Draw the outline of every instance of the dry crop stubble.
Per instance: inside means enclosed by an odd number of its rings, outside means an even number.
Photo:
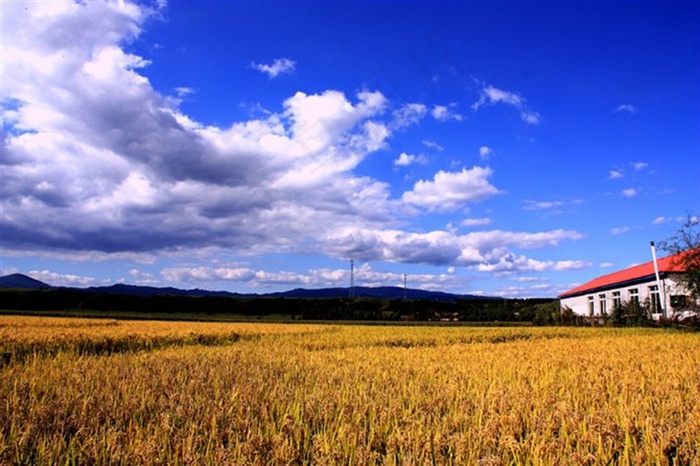
[[[213,324],[209,326],[169,323],[165,332],[160,323],[118,323],[115,333],[135,340],[180,335],[168,345],[92,355],[71,351],[68,341],[103,337],[107,325],[86,325],[65,335],[60,325],[42,327],[37,320],[37,341],[51,341],[54,330],[64,343],[56,353],[42,353],[6,364],[1,370],[0,391],[0,463],[91,464],[559,464],[563,463],[692,464],[700,459],[700,335],[639,329],[392,327],[255,324]],[[226,335],[245,334],[248,338],[215,340],[211,345],[198,344],[199,335]],[[2,351],[34,341],[31,332],[19,333]]]

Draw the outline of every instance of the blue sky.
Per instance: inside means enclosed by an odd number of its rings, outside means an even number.
[[[89,286],[118,282],[250,292],[349,285],[349,259],[355,259],[356,285],[402,285],[406,273],[409,287],[509,297],[554,296],[592,278],[651,259],[648,241],[671,237],[700,204],[700,5],[696,2],[168,2],[94,2],[3,2],[2,12],[1,274],[21,272],[54,285]]]

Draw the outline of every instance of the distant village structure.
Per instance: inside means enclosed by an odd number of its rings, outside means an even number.
[[[641,306],[647,306],[655,319],[662,317],[671,317],[691,304],[689,294],[679,279],[685,272],[680,259],[682,253],[658,259],[655,267],[654,260],[606,275],[599,277],[559,295],[562,309],[569,307],[576,315],[591,318],[596,318],[611,313],[616,306],[623,306],[629,303],[634,303]]]

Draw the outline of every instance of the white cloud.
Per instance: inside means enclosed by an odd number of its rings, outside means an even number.
[[[495,250],[502,247],[509,246],[514,246],[525,249],[534,249],[538,248],[556,246],[563,240],[577,240],[583,237],[580,233],[569,230],[558,229],[550,231],[534,233],[520,232],[513,232],[500,230],[486,231],[470,233],[466,236],[471,244],[477,245],[479,249],[486,250]]]
[[[96,280],[91,277],[87,277],[70,274],[62,274],[45,270],[38,271],[34,270],[27,273],[30,277],[43,282],[52,286],[60,286],[85,287],[95,285]]]
[[[600,264],[599,267],[604,268],[610,268],[614,267],[614,263],[608,262],[604,262]]]
[[[464,235],[443,231],[433,231],[425,233],[414,233],[397,230],[378,230],[351,227],[337,230],[325,241],[328,253],[336,257],[349,258],[365,261],[385,261],[473,267],[481,271],[491,268],[513,256],[512,248],[523,249],[536,249],[557,246],[561,241],[582,239],[582,235],[575,231],[561,229],[534,233],[497,230],[472,232]],[[551,263],[550,269],[554,269],[555,264]]]
[[[296,143],[300,145],[306,155],[326,149],[343,134],[355,126],[363,119],[381,112],[387,100],[379,93],[363,92],[357,95],[360,101],[355,107],[347,99],[343,93],[329,90],[319,94],[308,95],[302,92],[298,92],[284,103],[286,110],[285,114],[292,122],[291,132]]]
[[[454,113],[452,109],[457,105],[455,104],[451,104],[448,106],[438,105],[434,105],[431,114],[435,120],[446,122],[450,120],[461,121],[463,120],[463,115],[456,113]]]
[[[0,276],[10,275],[12,274],[21,273],[21,270],[15,267],[0,267]]]
[[[196,90],[193,88],[184,86],[180,86],[175,88],[176,95],[180,98],[183,98],[189,95],[196,93]]]
[[[477,270],[482,272],[499,273],[522,273],[552,271],[563,271],[578,270],[590,267],[590,262],[584,261],[540,261],[522,256],[517,256],[510,254],[504,256],[497,262],[481,264],[477,265]]]
[[[537,125],[540,123],[540,117],[539,113],[530,111],[521,111],[521,118],[526,122],[530,124]]]
[[[559,208],[564,206],[564,202],[560,201],[541,201],[527,200],[523,202],[524,206],[524,210],[550,210]]]
[[[256,272],[248,268],[213,267],[205,266],[198,266],[196,267],[172,267],[161,270],[161,275],[169,282],[177,283],[190,282],[228,281],[241,282],[252,281],[256,276]]]
[[[444,147],[443,147],[434,141],[430,140],[423,140],[422,143],[425,146],[438,152],[440,152],[444,151]]]
[[[142,285],[160,285],[160,282],[155,278],[153,274],[142,271],[138,269],[132,269],[128,271],[130,276],[131,275],[137,284]]]
[[[450,172],[440,171],[436,173],[432,181],[421,180],[416,183],[412,191],[406,191],[401,198],[407,203],[435,210],[452,210],[468,203],[478,202],[501,192],[489,183],[488,179],[492,176],[493,172],[490,168],[476,166],[469,170],[464,168],[459,172]]]
[[[486,146],[480,146],[479,151],[479,155],[482,160],[488,160],[493,155],[493,151],[490,147]]]
[[[350,273],[347,268],[337,269],[324,268],[316,269],[311,269],[305,272],[256,270],[248,268],[198,266],[200,267],[173,267],[164,269],[160,272],[168,282],[179,284],[201,285],[214,282],[233,282],[255,288],[268,288],[280,286],[316,288],[323,287],[349,287]],[[407,276],[409,287],[421,289],[442,290],[453,288],[460,289],[466,284],[467,279],[452,275],[448,270],[448,274],[411,274]],[[355,284],[361,286],[403,286],[404,273],[388,272],[374,270],[370,264],[364,263],[355,267]]]
[[[363,91],[351,96],[331,89],[316,93],[297,92],[260,117],[219,126],[197,121],[183,112],[179,100],[191,90],[182,86],[175,97],[157,92],[142,72],[148,61],[127,51],[126,45],[138,37],[146,20],[157,12],[129,2],[13,2],[3,6],[3,86],[4,122],[7,133],[2,158],[2,201],[3,255],[33,254],[64,259],[92,261],[120,258],[148,263],[164,255],[218,254],[311,253],[343,258],[472,267],[501,263],[514,250],[556,246],[560,241],[580,239],[578,232],[562,230],[535,233],[495,231],[459,235],[448,231],[415,232],[398,230],[407,217],[430,211],[453,210],[500,193],[490,182],[493,170],[481,166],[454,172],[439,171],[431,180],[421,180],[399,199],[392,198],[392,187],[376,178],[358,175],[355,170],[369,155],[386,147],[394,132],[418,123],[429,113],[425,104],[408,103],[389,113],[390,104],[382,92]],[[244,267],[199,267],[163,269],[165,280],[235,280],[250,283],[318,283],[331,279],[335,271],[301,274],[255,270]],[[501,103],[517,107],[526,121],[529,111],[519,95],[485,90],[483,106]],[[45,271],[36,274],[65,283],[92,283],[88,277],[54,276]],[[152,276],[133,268],[130,274],[135,280],[153,280]],[[443,150],[435,141],[423,140],[427,148]],[[268,74],[285,72],[270,63]],[[524,268],[538,263],[521,260]],[[561,261],[546,267],[564,267]]]
[[[271,64],[251,63],[251,68],[266,74],[271,78],[274,78],[281,74],[286,74],[294,72],[296,68],[296,62],[287,58],[280,58],[274,60]]]
[[[625,171],[621,169],[610,169],[608,179],[619,179],[625,177]],[[638,171],[644,170],[648,167],[648,163],[639,161],[637,162],[630,162],[628,166],[631,166],[633,170]]]
[[[462,221],[461,225],[469,227],[476,226],[483,226],[491,224],[492,222],[491,218],[485,217],[483,218],[468,218]]]
[[[688,217],[676,217],[674,218],[662,216],[657,216],[652,222],[653,225],[662,225],[670,222],[683,223],[688,220]],[[698,221],[698,217],[694,216],[690,216],[690,221],[695,223]]]
[[[416,163],[423,164],[427,163],[427,159],[423,154],[415,155],[409,154],[402,152],[397,159],[394,160],[394,166],[409,166]]]
[[[625,197],[630,198],[634,197],[638,194],[638,190],[634,188],[627,188],[622,191],[622,195]]]
[[[514,277],[509,280],[511,280],[516,282],[523,283],[536,282],[547,281],[547,279],[545,278],[529,276],[520,276],[518,277]]]
[[[537,125],[540,121],[540,117],[539,113],[529,109],[524,98],[518,93],[506,91],[496,88],[491,85],[482,87],[478,101],[472,104],[471,108],[475,111],[486,105],[490,106],[501,103],[514,107],[520,112],[521,119],[527,123]]]
[[[181,113],[177,100],[158,93],[138,71],[147,61],[124,52],[118,44],[136,36],[147,13],[132,4],[85,2],[79,5],[36,3],[3,16],[6,37],[4,46],[8,51],[3,60],[4,98],[13,101],[13,119],[5,122],[8,133],[3,158],[3,224],[5,247],[27,250],[39,248],[56,253],[63,251],[151,254],[176,248],[225,247],[291,250],[308,232],[297,220],[304,217],[311,224],[373,223],[386,220],[401,212],[389,198],[388,186],[374,179],[354,177],[351,172],[368,154],[383,148],[392,132],[380,118],[388,100],[379,92],[361,91],[352,101],[341,92],[330,90],[317,94],[296,93],[283,103],[281,112],[223,127],[207,126]],[[64,17],[38,21],[46,15],[44,8],[59,9]],[[56,34],[69,33],[65,42],[55,42]]]
[[[617,227],[611,229],[610,232],[611,235],[615,236],[629,232],[631,230],[630,227]]]
[[[416,103],[408,103],[393,112],[393,122],[391,126],[394,129],[399,129],[411,125],[416,124],[426,116],[428,109],[424,104]]]
[[[636,113],[636,107],[630,104],[623,104],[616,107],[615,111],[616,113],[621,112],[625,112],[633,114]]]

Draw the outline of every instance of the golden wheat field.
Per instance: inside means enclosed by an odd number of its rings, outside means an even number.
[[[513,328],[226,323],[198,323],[0,316],[0,464],[155,464],[268,465],[327,464],[465,465],[595,464],[700,464],[700,334],[655,329]]]

